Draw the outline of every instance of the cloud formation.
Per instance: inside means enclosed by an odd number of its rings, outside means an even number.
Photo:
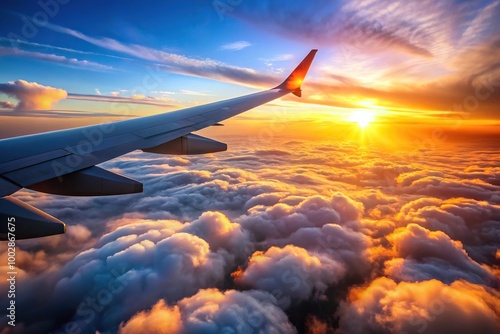
[[[121,334],[135,333],[139,332],[148,333],[219,333],[243,331],[270,333],[296,333],[295,329],[289,322],[284,312],[274,305],[275,301],[271,295],[258,291],[237,291],[231,290],[224,292],[214,289],[199,290],[196,295],[182,300],[174,307],[168,307],[162,299],[148,312],[140,312],[119,329]],[[163,319],[159,322],[153,321],[156,319]],[[166,323],[165,319],[171,320]]]
[[[447,331],[496,333],[498,326],[500,240],[497,233],[500,196],[494,185],[498,182],[497,153],[478,146],[452,147],[426,151],[426,164],[382,147],[368,147],[350,142],[304,142],[283,140],[251,146],[244,137],[225,140],[235,145],[232,151],[212,155],[177,157],[153,155],[136,152],[103,164],[105,168],[139,179],[145,184],[145,194],[107,198],[58,198],[28,191],[18,192],[17,197],[50,213],[68,223],[67,235],[19,242],[18,259],[19,273],[19,325],[12,333],[62,332],[68,324],[89,332],[163,332],[183,333],[258,330],[282,333],[305,333],[317,330],[356,333],[398,331],[440,333]],[[415,191],[415,183],[429,177],[441,180],[481,180],[482,187],[476,189],[478,182],[463,182],[461,187],[477,191],[459,193],[468,197],[451,198],[435,188],[424,194]],[[488,201],[476,198],[479,192],[487,193]],[[6,283],[0,283],[0,296],[5,296]],[[6,252],[0,252],[0,262],[6,263]],[[34,303],[35,299],[48,301],[42,305]],[[0,298],[0,308],[7,301]]]
[[[250,257],[248,265],[245,270],[233,273],[233,276],[239,284],[260,290],[266,291],[272,294],[279,299],[279,306],[284,309],[288,308],[292,302],[298,302],[307,300],[312,297],[319,298],[323,295],[329,285],[331,286],[342,278],[346,270],[342,265],[326,255],[310,253],[305,249],[292,245],[288,245],[283,248],[272,247],[264,252],[256,252]]]
[[[398,284],[387,278],[378,278],[367,287],[352,289],[349,296],[349,303],[343,305],[340,311],[340,333],[373,333],[382,332],[435,333],[451,332],[458,333],[496,333],[500,328],[498,320],[500,313],[500,294],[495,290],[486,288],[463,281],[456,281],[449,285],[444,284],[436,279],[417,283],[402,282]]]
[[[12,102],[8,101],[0,101],[0,108],[3,109],[14,109],[15,107],[15,106]]]
[[[0,93],[4,93],[8,96],[16,98],[19,102],[14,109],[19,111],[28,110],[47,110],[51,108],[53,104],[67,97],[67,93],[65,90],[42,85],[35,82],[28,82],[24,80],[17,80],[17,81],[0,84]]]

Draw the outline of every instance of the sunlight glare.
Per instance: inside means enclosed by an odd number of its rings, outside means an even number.
[[[374,118],[373,111],[368,110],[364,109],[359,109],[361,110],[356,110],[351,113],[349,120],[351,122],[355,122],[363,129],[367,127],[370,123],[374,121]]]

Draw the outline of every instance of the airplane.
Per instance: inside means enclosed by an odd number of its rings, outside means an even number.
[[[157,154],[184,155],[213,153],[227,150],[226,144],[192,133],[207,127],[220,125],[219,122],[291,93],[301,98],[301,85],[318,50],[313,49],[286,79],[280,85],[268,90],[199,106],[133,119],[11,138],[0,140],[0,240],[16,240],[42,237],[60,234],[66,232],[66,225],[58,219],[12,196],[16,192],[24,188],[51,194],[70,196],[101,196],[139,193],[143,191],[143,184],[133,179],[106,170],[95,165],[136,150]]]

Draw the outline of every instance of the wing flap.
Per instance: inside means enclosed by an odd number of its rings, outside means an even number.
[[[42,237],[47,236],[65,233],[66,225],[56,218],[36,208],[13,197],[9,196],[8,197],[0,198],[0,218],[2,222],[0,225],[0,240],[10,240],[9,230],[9,226],[8,222],[15,225],[15,231],[14,235],[16,240]]]
[[[59,178],[55,178],[31,185],[27,188],[46,193],[70,196],[104,196],[125,194],[138,193],[143,191],[143,184],[137,181],[119,174],[108,171],[99,167],[94,166],[89,168],[75,172],[67,174]]]
[[[12,182],[1,177],[0,178],[0,197],[7,196],[12,194],[16,192],[21,189],[22,189],[22,187],[16,184],[12,183]]]

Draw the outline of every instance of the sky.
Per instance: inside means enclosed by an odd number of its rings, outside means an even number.
[[[0,319],[0,334],[27,333],[396,333],[500,333],[500,140],[500,1],[395,1],[375,0],[249,1],[245,0],[185,1],[81,1],[75,0],[3,1],[0,10],[0,139],[16,136],[155,114],[242,95],[277,86],[311,49],[320,49],[302,87],[302,98],[290,95],[223,122],[225,126],[201,130],[199,134],[228,143],[228,152],[195,156],[172,156],[133,152],[99,166],[144,182],[144,193],[109,197],[64,197],[23,190],[13,196],[66,222],[66,234],[17,242],[17,327],[9,327],[5,318]],[[6,307],[8,284],[0,281],[0,308]],[[0,247],[0,267],[6,272],[7,251]]]
[[[153,1],[146,7],[133,2],[109,1],[105,3],[57,0],[38,3],[6,0],[2,7],[0,33],[0,84],[2,137],[6,137],[72,126],[156,113],[223,99],[274,86],[313,48],[321,49],[304,87],[307,94],[300,100],[292,96],[275,103],[283,108],[307,106],[309,114],[294,112],[294,117],[301,119],[321,118],[329,123],[347,121],[354,109],[369,110],[378,124],[445,126],[450,130],[498,133],[499,73],[499,1],[427,1],[416,3],[384,1],[309,1],[306,6],[302,1],[195,1],[187,5],[182,1]],[[31,115],[40,118],[36,128],[27,126]],[[269,109],[263,108],[249,115],[256,116]],[[36,102],[26,105],[25,98]]]

